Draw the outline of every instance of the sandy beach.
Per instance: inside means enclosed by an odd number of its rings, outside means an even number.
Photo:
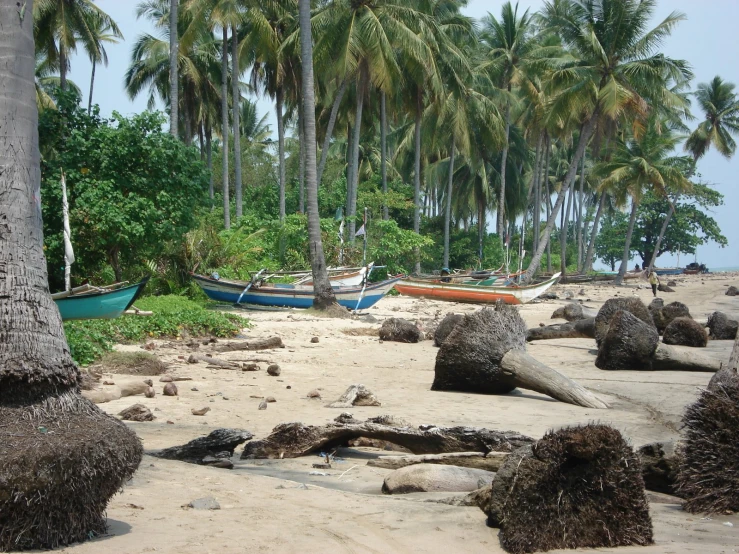
[[[548,429],[596,421],[613,425],[636,447],[646,443],[678,438],[683,410],[707,384],[712,374],[669,371],[601,371],[594,366],[595,342],[587,338],[529,343],[528,350],[534,357],[582,384],[611,404],[609,410],[586,409],[558,402],[537,393],[518,390],[504,397],[430,391],[437,350],[429,340],[414,345],[379,341],[376,336],[361,335],[361,329],[378,328],[384,319],[394,316],[424,322],[442,318],[449,312],[468,313],[480,307],[396,296],[385,298],[362,319],[323,319],[301,311],[237,311],[252,323],[242,334],[251,339],[279,335],[287,347],[263,352],[231,352],[217,355],[232,360],[259,358],[281,365],[281,376],[270,377],[263,361],[259,373],[209,369],[203,363],[186,364],[187,350],[159,341],[153,352],[171,365],[167,373],[193,379],[179,383],[179,397],[161,396],[162,383],[155,377],[156,398],[130,397],[99,405],[112,415],[139,401],[149,407],[157,418],[152,422],[129,424],[141,438],[147,453],[136,476],[109,505],[110,535],[60,550],[72,554],[100,553],[135,554],[146,552],[189,554],[256,552],[332,552],[336,553],[439,552],[502,552],[497,529],[486,527],[484,514],[477,507],[454,507],[434,501],[451,494],[382,495],[380,488],[389,470],[366,466],[367,459],[386,452],[369,448],[342,449],[335,467],[312,474],[318,455],[290,460],[240,460],[241,447],[235,452],[233,471],[153,458],[148,452],[184,443],[220,427],[247,429],[260,439],[279,423],[294,421],[323,425],[344,411],[326,407],[352,384],[363,383],[375,393],[383,406],[348,409],[358,420],[389,413],[412,424],[463,425],[515,431],[539,439]],[[643,548],[622,548],[619,552],[668,553],[739,553],[739,515],[704,516],[685,513],[676,502],[652,494],[650,508],[655,530],[655,545]],[[694,318],[703,321],[716,309],[739,318],[739,298],[724,295],[728,284],[739,285],[739,274],[677,276],[674,293],[660,293],[666,303],[677,300],[688,305]],[[597,309],[610,297],[636,295],[648,304],[653,296],[646,283],[617,287],[609,284],[559,285],[553,289],[562,299],[567,289],[586,307]],[[529,328],[554,322],[550,313],[570,300],[539,301],[519,308]],[[182,507],[192,500],[208,496],[216,497],[221,510],[201,511]],[[706,354],[728,361],[731,341],[710,341]],[[105,379],[119,383],[140,378],[108,374]],[[277,399],[264,411],[257,407],[267,395]],[[191,409],[212,408],[204,417],[191,415]],[[322,399],[307,398],[311,390],[319,390]],[[142,345],[125,345],[121,350],[140,350]]]

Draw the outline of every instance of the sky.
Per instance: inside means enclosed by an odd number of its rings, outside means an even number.
[[[688,19],[680,23],[663,45],[662,52],[667,56],[688,61],[695,76],[693,88],[699,83],[707,82],[717,75],[728,81],[739,85],[739,34],[736,29],[736,23],[739,19],[739,0],[660,0],[653,18],[652,26],[656,25],[673,11],[683,12]],[[148,93],[131,100],[127,96],[123,83],[133,45],[140,34],[157,32],[148,21],[137,19],[135,14],[136,0],[99,0],[95,3],[116,21],[125,37],[122,43],[106,46],[109,58],[109,67],[97,67],[93,102],[99,104],[102,115],[110,115],[114,110],[126,115],[141,112],[147,108]],[[724,204],[712,213],[730,243],[727,248],[721,248],[712,242],[698,248],[697,260],[711,268],[739,266],[739,217],[732,210],[739,208],[739,154],[729,161],[712,150],[699,161],[698,170],[704,182],[712,184],[724,195]],[[91,65],[84,53],[72,56],[70,78],[81,88],[85,104],[89,93]],[[502,1],[470,0],[464,11],[466,15],[479,20],[489,12],[499,16]],[[269,113],[268,123],[276,130],[276,121],[273,104],[269,99],[258,98],[259,114]],[[533,13],[543,6],[543,0],[519,0],[519,10],[530,9]],[[678,263],[676,256],[662,255],[657,264],[664,267]],[[693,256],[683,256],[679,260],[680,266],[693,261]]]

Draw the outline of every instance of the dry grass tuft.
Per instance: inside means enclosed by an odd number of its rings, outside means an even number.
[[[358,336],[379,337],[379,328],[369,327],[355,327],[353,328],[347,328],[341,329],[342,333],[349,336]]]
[[[155,376],[163,374],[166,370],[168,366],[156,356],[150,353],[144,352],[119,352],[115,351],[107,354],[93,367],[96,372],[150,376]]]

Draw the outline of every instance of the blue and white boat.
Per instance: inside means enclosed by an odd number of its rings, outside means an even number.
[[[247,304],[276,307],[309,308],[313,306],[314,291],[312,286],[268,283],[264,284],[257,282],[217,279],[201,275],[193,274],[193,278],[211,300],[226,302],[234,304]],[[372,283],[365,286],[334,286],[333,290],[339,304],[351,310],[369,309],[386,295],[401,278],[395,278],[376,283]]]

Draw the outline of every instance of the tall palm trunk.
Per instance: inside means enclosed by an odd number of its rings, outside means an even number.
[[[559,211],[564,201],[564,197],[572,183],[577,171],[577,167],[584,153],[588,142],[594,130],[599,110],[597,107],[594,112],[583,126],[581,130],[574,156],[567,171],[555,204],[549,217],[545,227],[543,241],[534,254],[529,267],[523,275],[523,280],[529,282],[537,270],[545,249],[549,242],[549,238]]]
[[[416,109],[414,129],[414,223],[414,230],[417,234],[420,230],[420,214],[421,207],[420,203],[421,171],[421,140],[422,92],[419,86],[417,87],[416,96]],[[415,269],[416,273],[420,273],[420,249],[416,248],[415,253],[416,262],[415,263]]]
[[[346,206],[345,206],[347,218],[350,212],[350,187],[353,180],[352,172],[353,168],[351,161],[353,149],[352,145],[353,139],[353,127],[349,121],[347,124],[347,136],[346,159],[346,177],[347,185]],[[351,236],[349,233],[349,228],[347,225],[346,229],[347,237]]]
[[[563,214],[562,223],[562,227],[560,231],[560,271],[562,275],[566,275],[566,254],[568,237],[569,219],[573,202],[574,186],[570,191],[566,208]]]
[[[506,173],[506,169],[509,146],[509,138],[511,122],[511,107],[509,99],[506,106],[506,116],[505,139],[504,147],[501,156],[500,181],[500,188],[498,200],[497,221],[497,233],[501,244],[503,246],[505,230],[505,215]],[[508,92],[511,93],[511,87],[509,83]]]
[[[169,87],[170,99],[170,127],[169,132],[173,137],[178,138],[178,120],[179,98],[178,59],[178,8],[179,0],[170,0],[169,31],[170,37],[169,51],[170,73]]]
[[[634,228],[638,209],[638,202],[632,198],[632,207],[625,241],[624,250],[621,263],[618,274],[614,280],[614,284],[618,285],[622,284],[627,268],[630,255],[630,247]]]
[[[235,215],[237,220],[241,218],[243,214],[243,192],[241,155],[240,140],[241,133],[240,126],[240,97],[239,78],[240,74],[238,48],[238,38],[236,26],[232,24],[232,117],[234,144],[235,197],[236,209]]]
[[[578,273],[582,273],[583,269],[583,214],[584,192],[585,170],[585,156],[583,154],[581,166],[580,185],[578,199],[578,210],[576,228],[577,226],[577,269]]]
[[[60,86],[61,90],[66,91],[67,89],[67,69],[68,61],[67,50],[60,40],[59,51],[60,77]]]
[[[359,147],[363,106],[365,82],[365,72],[364,68],[360,68],[360,74],[357,89],[356,109],[355,114],[350,162],[351,168],[351,181],[347,187],[347,191],[348,205],[347,214],[349,225],[349,237],[352,244],[355,239],[356,222],[355,220],[356,212],[357,194],[359,171]]]
[[[522,238],[521,242],[523,246],[525,239],[525,232],[528,215],[528,209],[531,204],[532,196],[534,200],[532,211],[532,219],[533,229],[537,228],[535,224],[538,204],[538,192],[539,178],[542,155],[543,133],[540,131],[537,141],[535,152],[535,160],[528,193],[527,208],[524,212],[522,226]],[[532,232],[532,244],[535,249],[537,239],[535,232]],[[522,245],[520,253],[522,255],[523,247]]]
[[[654,250],[650,259],[648,269],[651,271],[655,263],[658,256],[660,246],[665,234],[671,219],[674,214],[675,207],[673,202],[668,199],[670,207],[664,221],[655,245]]]
[[[443,263],[444,267],[449,267],[449,254],[450,232],[451,210],[453,187],[453,180],[455,156],[455,143],[453,138],[450,153],[448,184],[446,194],[446,200],[444,226],[444,246]]]
[[[597,238],[599,222],[601,218],[606,199],[606,192],[602,191],[600,197],[598,207],[595,214],[586,255],[584,265],[584,271],[586,272],[592,270],[595,243]]]
[[[209,197],[211,201],[211,207],[213,207],[214,193],[213,168],[212,149],[212,128],[209,119],[207,119],[205,128],[206,150],[206,156],[209,175]]]
[[[298,126],[299,148],[299,213],[303,214],[305,211],[304,199],[305,175],[305,146],[304,117],[302,102],[298,102]]]
[[[282,222],[285,218],[285,180],[286,182],[285,153],[284,120],[283,115],[284,91],[282,86],[279,86],[276,91],[276,109],[278,133],[278,153],[279,175],[279,220]]]
[[[318,166],[317,174],[318,184],[320,186],[324,169],[327,159],[328,152],[339,108],[347,86],[347,81],[345,78],[341,83],[333,103],[322,148],[320,162]]]
[[[228,109],[228,44],[227,27],[223,26],[222,34],[222,72],[221,95],[221,104],[222,120],[221,124],[223,148],[222,157],[224,223],[224,229],[230,229],[230,211],[229,188],[229,164],[228,160],[229,154],[229,132]]]
[[[303,109],[305,117],[304,125],[306,138],[306,184],[308,196],[308,225],[309,245],[314,291],[314,308],[324,309],[331,305],[336,304],[336,300],[328,278],[322,242],[317,194],[318,187],[316,161],[316,138],[315,109],[311,27],[310,16],[310,0],[299,0],[299,14],[302,69],[302,89]]]
[[[486,232],[485,207],[485,203],[483,199],[478,200],[478,255],[480,263],[480,269],[482,269],[482,265],[484,256],[484,240]]]
[[[386,164],[387,142],[387,131],[386,108],[386,96],[385,91],[381,91],[381,100],[380,104],[381,116],[381,171],[381,177],[383,197],[383,205],[382,209],[383,215],[383,220],[388,220],[389,218],[388,208],[386,199],[387,191],[387,169]],[[452,156],[454,148],[452,148]]]
[[[95,77],[96,69],[96,59],[93,57],[92,61],[91,78],[87,112],[90,116],[92,103]]]

